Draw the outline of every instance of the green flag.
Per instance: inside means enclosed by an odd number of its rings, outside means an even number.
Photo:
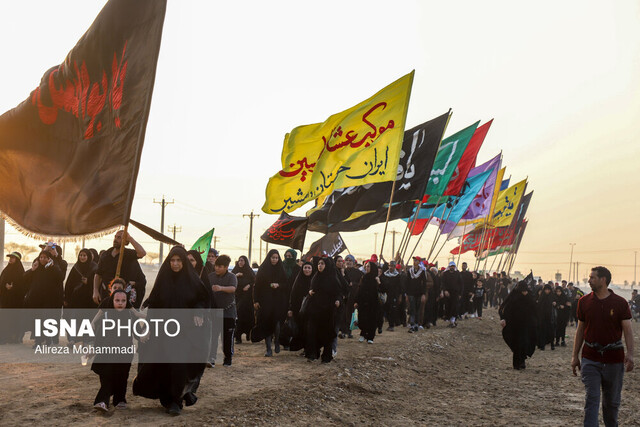
[[[427,185],[425,192],[426,195],[439,196],[444,193],[450,180],[454,174],[458,172],[458,164],[469,143],[480,121],[442,140],[435,159]]]
[[[207,258],[212,239],[213,238],[214,228],[211,229],[211,230],[202,236],[195,242],[191,248],[191,250],[196,250],[201,256],[204,264],[206,262]]]

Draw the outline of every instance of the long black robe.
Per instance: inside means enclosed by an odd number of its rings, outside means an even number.
[[[378,294],[378,283],[376,279],[378,276],[378,267],[372,262],[370,262],[370,272],[365,274],[361,279],[355,299],[358,306],[358,324],[364,338],[370,340],[374,340],[377,324],[377,314],[379,309]]]
[[[21,262],[16,259],[16,261],[7,265],[0,275],[0,343],[12,343],[21,342],[23,333],[23,325],[9,309],[15,309],[22,308],[24,299],[24,289],[23,284],[24,268]],[[11,289],[7,289],[6,284],[11,284]]]
[[[537,328],[537,316],[536,305],[533,299],[529,294],[525,295],[521,292],[527,287],[522,281],[511,293],[503,303],[499,310],[499,314],[501,319],[505,320],[506,324],[502,331],[503,338],[513,353],[513,367],[517,369],[523,369],[526,357],[531,357],[535,351],[537,336],[536,332]]]
[[[565,340],[566,328],[571,312],[571,307],[567,305],[568,301],[567,296],[561,288],[557,288],[555,294],[555,300],[556,304],[555,308],[556,312],[556,322],[555,337],[556,341],[560,340],[564,342]],[[557,289],[561,289],[560,295],[558,295]]]
[[[288,306],[288,300],[286,300],[287,293],[287,278],[280,258],[276,264],[272,265],[270,259],[274,253],[279,255],[278,250],[272,249],[269,252],[257,272],[253,296],[254,303],[258,302],[260,307],[257,311],[256,318],[256,328],[259,329],[259,336],[262,338],[273,335],[279,322],[285,319]],[[277,283],[279,287],[273,288],[270,284]],[[251,340],[254,341],[253,335]]]
[[[550,285],[545,285],[537,302],[538,330],[538,345],[541,349],[545,347],[545,345],[551,343],[552,345],[555,337],[555,310],[553,304],[556,298]],[[549,289],[550,293],[546,294],[545,289]]]
[[[289,309],[292,313],[293,321],[298,330],[292,331],[292,338],[289,344],[291,351],[296,351],[304,347],[305,343],[305,318],[300,314],[300,310],[303,299],[307,296],[311,285],[311,282],[314,272],[313,268],[310,275],[305,275],[303,269],[305,265],[309,265],[313,267],[313,264],[309,262],[305,262],[292,287],[290,298]]]
[[[87,254],[87,260],[83,263],[78,260],[69,273],[66,281],[64,299],[66,307],[74,309],[95,308],[98,307],[93,300],[93,288],[94,276],[97,269],[97,264],[91,260],[93,255],[88,249],[83,249],[79,252]],[[87,279],[86,284],[81,281],[83,277]]]
[[[236,337],[239,338],[243,334],[249,335],[254,325],[254,316],[253,301],[252,297],[255,280],[255,274],[249,264],[247,256],[241,256],[245,263],[241,269],[237,262],[232,271],[233,274],[242,273],[241,277],[237,277],[236,299],[237,307],[237,314]],[[246,291],[244,288],[248,285],[249,287]]]
[[[29,269],[24,276],[24,286],[27,291],[25,299],[25,306],[28,308],[61,308],[63,305],[63,274],[57,265],[54,263],[47,267],[39,265],[36,270]]]
[[[312,359],[317,358],[321,347],[323,348],[322,358],[323,362],[329,362],[332,358],[332,340],[336,337],[335,328],[335,318],[334,313],[336,309],[335,302],[340,299],[340,285],[333,261],[329,258],[321,258],[325,265],[324,270],[316,272],[311,281],[310,290],[314,292],[314,296],[310,296],[307,313],[306,326],[306,337],[305,354],[307,358]]]
[[[402,299],[405,289],[406,276],[395,269],[395,274],[389,271],[385,272],[380,278],[381,282],[380,291],[387,294],[387,299],[384,308],[390,328],[402,324],[402,320],[400,311],[402,307]]]
[[[189,354],[203,354],[203,363],[143,363],[139,365],[138,373],[133,383],[133,394],[153,399],[160,399],[161,404],[167,408],[175,402],[181,409],[183,400],[186,394],[190,393],[204,370],[206,358],[208,351],[208,343],[196,342],[187,338],[180,341],[182,351]],[[179,247],[174,247],[168,254],[159,271],[152,292],[144,305],[152,309],[168,309],[177,308],[206,309],[210,307],[211,296],[188,259],[186,249]],[[183,267],[179,272],[172,272],[170,265],[170,259],[176,254],[182,259]],[[145,351],[157,351],[159,347],[153,347]],[[151,340],[149,345],[154,345]]]

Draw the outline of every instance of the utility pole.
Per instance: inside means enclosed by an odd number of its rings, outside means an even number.
[[[259,215],[254,214],[253,209],[250,214],[243,214],[243,218],[245,217],[249,217],[250,219],[249,241],[248,248],[248,252],[249,268],[251,265],[252,242],[252,232],[253,220],[255,217],[259,217]]]
[[[160,233],[164,235],[164,228],[165,208],[166,206],[174,203],[174,199],[170,202],[169,202],[165,200],[164,194],[161,201],[156,201],[154,197],[153,203],[160,204],[161,204],[161,222]],[[163,259],[163,245],[161,242],[159,245],[159,263],[162,263]]]
[[[571,253],[570,257],[569,272],[568,277],[570,280],[571,276],[572,264],[572,260],[573,250],[576,243],[569,243],[571,246]]]
[[[220,237],[214,235],[213,238],[213,249],[216,249],[217,243],[220,239]]]
[[[168,226],[168,231],[172,233],[173,233],[173,240],[176,240],[176,233],[182,231],[182,227],[180,226],[176,226],[175,222],[173,226]]]
[[[395,260],[395,236],[396,234],[400,234],[401,233],[395,230],[391,231],[392,237],[392,259]]]
[[[634,287],[637,283],[636,279],[636,275],[637,257],[637,251],[634,251],[634,279],[632,287],[632,291],[633,289],[633,285]]]
[[[263,259],[262,250],[262,239],[260,239],[259,256],[259,260]]]
[[[575,266],[575,279],[574,284],[577,284],[579,280],[579,266],[580,262],[576,261]]]
[[[86,248],[85,243],[85,239],[83,236],[82,243],[82,248]],[[95,263],[95,260],[94,261]]]
[[[373,253],[377,253],[377,238],[379,233],[375,232],[374,233],[374,239],[375,237],[374,244],[374,249]]]

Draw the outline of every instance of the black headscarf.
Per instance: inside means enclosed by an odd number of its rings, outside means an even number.
[[[279,283],[281,286],[286,284],[287,282],[286,274],[284,269],[282,259],[278,251],[273,249],[268,252],[266,257],[260,266],[256,275],[256,285],[263,283]],[[279,259],[275,266],[271,264],[271,256],[278,253]]]
[[[299,273],[296,278],[292,288],[290,298],[289,305],[289,309],[293,311],[294,315],[298,315],[303,298],[307,295],[310,288],[312,279],[314,276],[315,269],[312,263],[307,261],[303,265]],[[307,264],[312,267],[311,275],[307,276],[304,273],[304,268]]]
[[[25,272],[24,268],[20,260],[16,258],[16,262],[10,263],[5,267],[0,275],[0,285],[3,289],[5,283],[18,283],[22,282],[22,278]]]
[[[210,297],[206,288],[195,269],[193,267],[187,257],[187,252],[183,247],[175,246],[168,254],[160,268],[155,283],[148,300],[148,306],[152,308],[208,308],[210,301]],[[175,272],[171,269],[170,261],[173,256],[178,256],[182,262],[182,270]]]
[[[83,277],[88,277],[94,272],[98,265],[94,262],[93,255],[89,249],[84,248],[79,251],[77,260],[74,266],[78,271]],[[81,263],[79,255],[83,253],[87,256],[87,260]]]
[[[312,299],[314,308],[321,310],[332,309],[334,303],[338,298],[339,289],[340,287],[335,266],[331,258],[322,258],[318,261],[323,261],[325,265],[323,271],[317,271],[311,281],[311,288],[315,293]]]
[[[16,308],[21,307],[24,296],[24,289],[22,285],[25,270],[20,260],[16,258],[16,262],[8,264],[4,269],[0,275],[0,307],[5,308]],[[13,283],[13,286],[11,290],[6,289],[5,283]]]
[[[248,258],[246,256],[242,255],[236,263],[232,271],[233,274],[240,272],[242,273],[244,278],[252,278],[251,282],[255,280],[255,274],[253,270],[250,265]],[[245,260],[244,261],[244,265],[243,267],[239,267],[239,263],[237,262],[241,259]]]

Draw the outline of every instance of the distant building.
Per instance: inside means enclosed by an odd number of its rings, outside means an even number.
[[[562,280],[562,274],[558,271],[555,275],[555,281],[557,282],[561,282]]]
[[[515,271],[515,272],[511,274],[511,277],[517,279],[519,281],[524,279],[524,275],[519,271]]]

